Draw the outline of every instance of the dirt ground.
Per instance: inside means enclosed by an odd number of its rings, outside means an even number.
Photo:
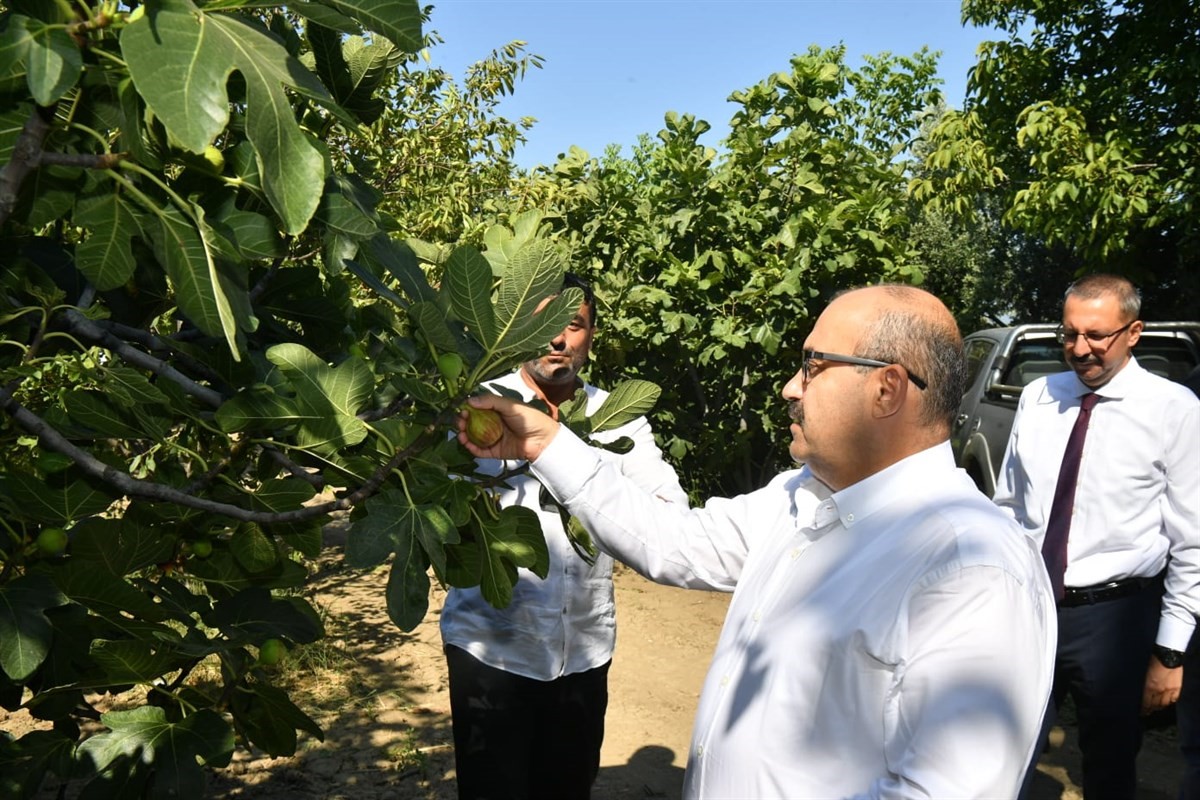
[[[298,657],[290,672],[299,703],[325,728],[324,743],[303,735],[297,756],[279,759],[239,752],[232,765],[209,780],[207,797],[270,800],[450,800],[456,797],[446,675],[437,626],[443,593],[435,589],[429,615],[418,629],[406,635],[387,620],[381,593],[386,572],[351,572],[340,567],[340,555],[324,557],[311,596],[325,614],[329,640],[321,650]],[[655,585],[620,566],[615,579],[618,610],[618,647],[610,675],[610,703],[600,773],[592,796],[597,800],[679,798],[690,730],[699,691],[728,603],[728,595],[681,590]],[[1149,731],[1139,765],[1141,786],[1136,800],[1174,800],[1180,765],[1174,727]],[[1056,731],[1054,747],[1042,759],[1033,800],[1078,800],[1079,760],[1072,727]],[[0,728],[19,735],[26,721],[0,712]],[[46,786],[44,796],[53,798],[53,787]]]

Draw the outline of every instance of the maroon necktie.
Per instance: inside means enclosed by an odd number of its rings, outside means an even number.
[[[1079,414],[1068,439],[1061,466],[1042,545],[1042,551],[1057,601],[1064,597],[1064,576],[1067,558],[1067,544],[1073,509],[1080,463],[1091,412],[1100,397],[1094,393],[1082,395]]]

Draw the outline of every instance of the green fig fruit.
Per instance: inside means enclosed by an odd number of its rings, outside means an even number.
[[[194,541],[191,546],[192,553],[197,557],[202,559],[208,557],[212,554],[213,548],[211,540],[205,538]]]
[[[439,370],[448,384],[455,387],[462,373],[464,365],[461,357],[457,353],[449,352],[440,354],[437,360]]]
[[[224,156],[221,150],[212,145],[207,145],[202,155],[203,160],[213,172],[214,174],[218,174],[223,171],[225,164]]]
[[[283,641],[277,638],[269,638],[260,645],[258,661],[262,664],[269,666],[277,664],[287,655],[287,648]]]
[[[61,555],[65,551],[68,541],[68,535],[62,528],[54,527],[47,527],[40,532],[35,541],[36,546],[40,554],[47,557],[53,557]]]
[[[490,409],[481,409],[466,405],[467,421],[466,433],[469,440],[478,447],[487,448],[492,446],[499,442],[503,434],[504,428],[500,415],[495,411]]]

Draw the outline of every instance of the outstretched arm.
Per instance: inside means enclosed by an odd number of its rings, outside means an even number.
[[[752,537],[768,535],[777,528],[774,509],[789,509],[788,502],[764,503],[753,495],[731,500],[713,499],[702,509],[689,510],[685,502],[664,502],[621,473],[619,467],[568,431],[560,435],[558,423],[536,409],[493,395],[470,399],[473,412],[482,408],[499,414],[500,438],[487,447],[472,443],[467,435],[467,411],[459,420],[459,439],[472,455],[480,458],[523,459],[531,463],[531,471],[584,526],[601,549],[656,582],[689,588],[732,591],[741,573]],[[771,493],[785,491],[779,485]]]

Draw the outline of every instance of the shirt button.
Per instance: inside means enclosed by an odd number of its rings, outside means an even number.
[[[704,748],[703,749],[703,745],[698,745],[695,752],[695,755],[697,758],[702,757]]]
[[[728,675],[721,677],[720,685],[723,686],[727,686],[730,680]]]
[[[761,620],[761,612],[759,611],[755,611],[752,617],[753,621],[757,622]]]
[[[855,518],[853,514],[848,514],[846,518],[848,522],[853,522]]]
[[[800,547],[792,549],[790,554],[792,559],[794,560],[798,558],[800,554]]]

